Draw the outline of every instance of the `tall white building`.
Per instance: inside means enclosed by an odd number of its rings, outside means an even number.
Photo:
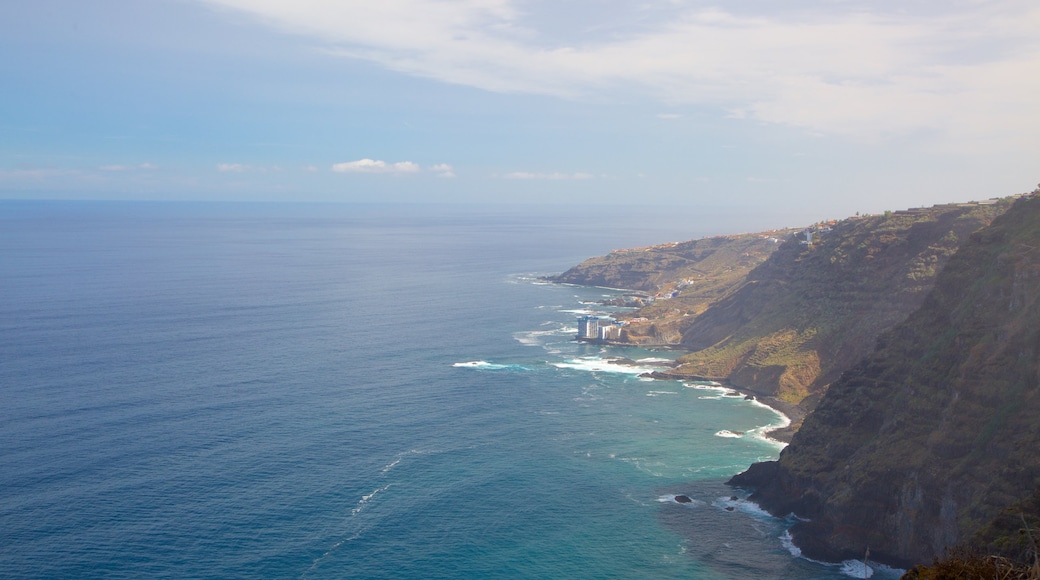
[[[622,325],[613,319],[593,316],[583,316],[578,318],[578,340],[619,340],[620,336]]]

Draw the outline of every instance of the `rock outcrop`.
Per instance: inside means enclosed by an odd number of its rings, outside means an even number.
[[[929,562],[949,547],[986,534],[1008,506],[1025,505],[1040,485],[1040,197],[1035,195],[1020,199],[989,226],[973,234],[944,267],[918,310],[879,339],[877,349],[835,381],[777,461],[757,464],[731,480],[731,484],[756,488],[752,498],[777,515],[793,512],[806,519],[792,528],[794,540],[807,556],[831,561],[862,557],[868,546],[874,559],[904,566]]]

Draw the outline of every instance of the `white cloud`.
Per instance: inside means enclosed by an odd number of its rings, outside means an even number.
[[[337,163],[331,166],[332,171],[339,173],[418,173],[421,169],[419,165],[409,161],[405,161],[393,163],[388,163],[384,161],[365,158],[359,160],[347,162]]]
[[[453,178],[456,176],[453,169],[452,165],[441,163],[443,164],[437,164],[429,167],[430,170],[437,173],[438,177],[447,178]]]
[[[241,164],[235,163],[221,163],[217,165],[217,170],[221,172],[225,172],[240,173],[248,171],[252,168],[248,165]]]
[[[135,166],[131,165],[111,164],[98,167],[99,171],[114,172],[121,172],[137,170],[153,170],[158,168],[155,164],[145,162]]]
[[[372,62],[399,72],[488,90],[595,99],[642,93],[668,105],[712,105],[739,117],[800,127],[813,131],[869,139],[921,132],[936,133],[939,139],[980,137],[1040,146],[1040,35],[1040,6],[1031,0],[1001,0],[961,2],[873,3],[868,11],[861,4],[823,3],[812,12],[794,7],[766,10],[734,4],[730,11],[696,8],[680,1],[666,4],[620,3],[609,11],[620,15],[600,28],[576,25],[563,34],[554,34],[567,9],[554,3],[524,3],[519,0],[364,0],[197,0],[250,13],[276,27],[310,37],[330,53]],[[585,19],[610,19],[590,12]],[[647,17],[625,18],[630,13]]]
[[[595,178],[591,174],[579,172],[571,173],[562,173],[558,172],[548,173],[516,172],[504,174],[502,178],[514,180],[585,180]]]

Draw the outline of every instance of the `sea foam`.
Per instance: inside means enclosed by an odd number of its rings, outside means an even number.
[[[606,359],[596,356],[586,357],[569,359],[565,361],[552,363],[556,368],[578,370],[592,372],[603,372],[625,374],[638,375],[652,372],[652,368],[634,365],[624,364],[618,364],[615,359]]]
[[[521,365],[511,364],[496,364],[481,360],[476,361],[460,362],[452,364],[453,367],[460,368],[464,368],[489,371],[501,371],[505,370],[522,371],[529,370],[528,368]]]
[[[871,578],[874,574],[874,570],[863,562],[858,560],[844,560],[841,565],[841,571],[843,574],[852,578],[863,579]]]

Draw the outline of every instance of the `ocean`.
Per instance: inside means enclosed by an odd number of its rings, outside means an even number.
[[[785,419],[775,411],[719,386],[647,380],[638,376],[678,353],[575,343],[577,315],[612,311],[595,303],[616,291],[544,283],[542,277],[609,250],[753,229],[739,214],[716,220],[697,213],[609,207],[438,206],[0,201],[0,577],[9,578],[848,578],[855,563],[825,564],[801,558],[785,536],[791,520],[770,517],[722,482],[755,461],[775,458],[781,447],[764,433]]]

